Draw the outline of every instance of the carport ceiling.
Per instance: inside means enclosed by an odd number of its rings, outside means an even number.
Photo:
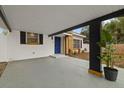
[[[9,6],[4,5],[6,6],[3,6],[4,10],[10,25],[13,30],[22,31],[36,32],[46,34],[51,34],[76,25],[82,23],[96,18],[107,14],[124,8],[124,6],[118,6],[120,5],[114,6],[101,6],[103,5],[98,6],[94,5],[95,6],[88,6],[84,5],[76,6],[42,6],[31,6],[33,5],[27,6],[22,6],[16,5],[18,6],[13,6],[7,5]]]

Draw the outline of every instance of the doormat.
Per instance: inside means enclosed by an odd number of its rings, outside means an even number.
[[[6,62],[1,62],[0,65],[0,77],[1,77],[8,63]]]

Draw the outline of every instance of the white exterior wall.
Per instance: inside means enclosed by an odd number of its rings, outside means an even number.
[[[85,44],[84,42],[82,49],[83,48],[84,51],[86,47],[86,51],[84,52],[89,52],[89,44]]]
[[[1,61],[2,60],[3,61],[7,61],[20,60],[34,58],[43,57],[48,56],[54,54],[54,38],[53,40],[49,37],[47,36],[49,35],[44,35],[43,33],[43,45],[26,45],[20,44],[20,32],[18,31],[13,31],[5,38],[7,38],[5,43],[2,39],[2,42],[0,42],[0,53],[6,53],[1,56],[0,57],[0,63]],[[4,45],[3,47],[1,43],[5,44]],[[5,39],[2,37],[1,37],[1,38]],[[5,60],[3,60],[1,59],[4,59]]]

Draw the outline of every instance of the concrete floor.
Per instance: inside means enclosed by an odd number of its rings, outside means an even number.
[[[95,88],[102,87],[107,87],[105,88],[112,87],[124,87],[124,71],[123,69],[119,69],[119,73],[118,80],[115,82],[108,81],[103,78],[99,78],[90,74],[88,74],[88,62],[87,62],[84,60],[74,58],[70,57],[58,57],[60,58],[44,57],[46,58],[41,58],[26,60],[13,62],[9,63],[1,78],[0,79],[0,87],[16,87],[21,88],[25,87],[28,88],[35,87],[40,88],[38,87],[55,88],[70,88],[68,87],[74,88],[78,87],[80,88],[89,87],[87,88],[93,87],[97,87]]]

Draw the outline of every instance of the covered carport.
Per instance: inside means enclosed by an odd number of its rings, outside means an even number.
[[[101,62],[100,59],[97,57],[100,56],[101,50],[99,44],[98,46],[98,42],[100,42],[100,33],[101,29],[102,21],[110,19],[115,17],[119,17],[124,15],[124,9],[119,9],[121,10],[115,11],[110,13],[99,17],[85,22],[71,27],[63,30],[62,31],[51,34],[48,36],[52,36],[63,33],[63,32],[67,32],[75,29],[80,28],[80,27],[89,25],[90,35],[89,34],[90,42],[90,59],[89,68],[88,72],[97,76],[102,77],[102,75],[103,77],[102,72]]]
[[[101,23],[102,21],[107,19],[116,17],[121,16],[124,14],[124,6],[2,6],[1,10],[5,13],[3,16],[1,11],[1,18],[2,16],[3,20],[7,19],[8,20],[7,23],[4,21],[8,28],[11,31],[15,30],[20,31],[27,31],[41,33],[48,35],[50,37],[72,30],[83,26],[89,25],[90,27],[90,53],[89,72],[98,76],[102,76],[101,63],[99,59],[98,60],[98,56],[100,56],[100,48],[97,43],[98,42],[100,41],[100,35]],[[9,22],[10,26],[8,26],[8,24]],[[10,28],[11,26],[11,30]]]

